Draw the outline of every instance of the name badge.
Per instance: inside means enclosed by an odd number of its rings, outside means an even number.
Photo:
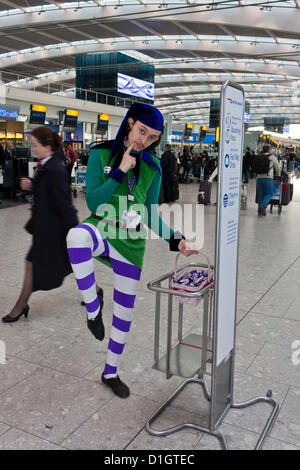
[[[123,213],[122,218],[126,223],[126,228],[129,229],[129,228],[134,229],[138,226],[142,218],[136,211],[132,210],[126,211],[126,209]]]
[[[109,174],[111,172],[112,168],[113,167],[107,166],[105,166],[103,171],[104,171],[105,174]]]

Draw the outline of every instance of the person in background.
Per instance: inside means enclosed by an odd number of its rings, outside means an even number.
[[[253,163],[253,159],[254,159],[256,155],[254,150],[251,151],[250,166],[250,178],[253,178],[254,176]]]
[[[287,154],[287,169],[290,170],[294,167],[294,163],[296,160],[296,154],[294,152],[293,148],[289,148]]]
[[[185,148],[184,146],[183,153],[183,169],[184,169],[182,177],[182,183],[188,182],[187,181],[189,172],[192,167],[192,160],[191,153],[186,146]]]
[[[4,150],[2,145],[0,143],[0,180],[2,181],[3,176],[5,172],[5,165]],[[2,203],[2,201],[0,201],[0,206]]]
[[[72,170],[74,165],[77,160],[77,154],[76,152],[70,144],[70,143],[65,141],[63,144],[64,152],[64,156],[66,164],[66,169],[67,169],[71,182],[71,178]],[[69,163],[66,162],[70,161],[69,162]]]
[[[65,276],[73,271],[69,261],[66,243],[66,235],[71,228],[78,224],[76,211],[71,202],[71,192],[67,174],[58,157],[53,155],[62,147],[61,138],[57,132],[53,132],[49,127],[40,126],[34,129],[31,134],[31,148],[39,162],[33,180],[21,177],[20,184],[22,191],[33,191],[33,200],[32,215],[25,228],[32,236],[32,245],[27,255],[25,263],[25,272],[22,291],[17,301],[9,314],[1,319],[6,323],[16,322],[23,315],[27,318],[29,310],[28,300],[33,292],[40,290],[49,290],[59,287],[62,283]]]
[[[0,165],[2,168],[3,169],[5,165],[4,152],[3,146],[0,143]]]
[[[173,201],[173,177],[175,173],[176,163],[176,159],[174,154],[172,153],[170,144],[165,144],[164,148],[164,152],[161,157],[162,175],[162,179],[164,191],[164,202],[168,203]]]
[[[246,147],[246,151],[244,156],[243,159],[243,176],[244,178],[243,183],[247,184],[249,181],[249,174],[251,159],[250,147]]]
[[[257,195],[258,211],[258,215],[266,216],[266,210],[269,203],[273,196],[274,192],[274,184],[273,179],[274,175],[280,175],[280,166],[278,160],[275,155],[273,155],[270,145],[265,144],[262,149],[262,153],[256,158],[263,159],[266,163],[265,173],[263,169],[258,172],[256,168],[253,168],[257,175],[256,180]],[[261,164],[261,169],[263,166]]]

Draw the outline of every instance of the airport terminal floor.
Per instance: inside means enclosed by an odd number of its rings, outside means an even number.
[[[164,437],[151,436],[145,428],[146,421],[184,379],[174,376],[168,380],[162,372],[152,369],[154,328],[155,295],[147,289],[147,283],[160,275],[173,269],[175,257],[163,240],[148,240],[144,267],[136,298],[133,323],[118,372],[131,389],[131,396],[123,401],[100,382],[105,359],[108,334],[103,342],[97,341],[87,329],[85,312],[73,275],[68,276],[62,286],[54,291],[34,293],[31,299],[29,316],[11,325],[0,323],[0,340],[6,344],[7,362],[0,366],[0,449],[36,449],[187,450],[221,449],[220,443],[214,436],[191,429],[186,429]],[[248,208],[240,213],[239,271],[234,384],[234,402],[241,402],[257,396],[265,396],[268,389],[272,390],[274,399],[280,404],[279,414],[269,436],[264,439],[263,450],[300,450],[300,411],[299,407],[300,357],[295,348],[300,342],[300,293],[298,280],[300,275],[300,180],[294,179],[294,199],[278,216],[276,209],[265,217],[258,217],[255,201],[255,179],[248,184]],[[25,255],[30,244],[30,236],[22,229],[29,216],[28,205],[21,205],[0,209],[1,316],[7,314],[18,296],[22,284]],[[244,410],[229,410],[220,427],[231,449],[253,449],[270,411],[266,404],[260,403]],[[193,385],[176,398],[157,420],[156,429],[164,429],[185,421],[201,424],[206,417],[207,403],[201,391]],[[104,323],[109,333],[112,315],[112,274],[100,263],[96,263],[97,282],[104,288]],[[203,250],[214,260],[216,205],[205,206],[205,238]],[[184,305],[184,334],[201,330],[201,303],[198,308]],[[196,203],[199,184],[180,185],[180,203]],[[84,194],[79,194],[74,203],[78,210],[80,221],[88,215]],[[161,330],[162,345],[166,334],[166,329],[164,325]],[[163,320],[166,320],[167,308],[163,302]],[[216,186],[214,182],[212,196],[215,202]]]

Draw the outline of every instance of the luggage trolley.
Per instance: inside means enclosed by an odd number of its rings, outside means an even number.
[[[280,214],[282,210],[282,179],[279,175],[279,177],[274,177],[274,192],[272,198],[270,202],[270,213],[272,213],[273,207],[274,206],[278,206],[278,214]]]
[[[219,397],[214,386],[213,368],[209,366],[212,361],[215,325],[213,325],[213,319],[214,281],[199,291],[191,293],[175,290],[170,286],[175,272],[169,272],[148,283],[147,288],[156,293],[155,308],[154,360],[153,368],[165,373],[167,379],[175,375],[186,379],[153,414],[146,423],[145,428],[150,434],[158,437],[168,435],[186,428],[190,428],[213,435],[218,439],[224,450],[229,449],[225,437],[218,429],[226,413],[214,424],[212,408],[217,405]],[[202,389],[209,408],[207,422],[202,426],[196,424],[185,422],[164,430],[155,430],[150,426],[180,393],[187,386],[192,383],[198,384]],[[179,303],[178,322],[178,340],[176,345],[172,347],[173,295],[193,298],[203,296],[203,301],[199,305],[203,305],[202,334],[198,335],[193,333],[183,338],[182,334],[183,328],[183,303]],[[267,402],[273,407],[265,426],[257,442],[255,449],[260,449],[264,439],[270,432],[279,411],[279,404],[272,399],[272,391],[268,390],[265,396],[257,397],[242,403],[235,404],[230,401],[226,411],[232,408],[244,408],[260,402]],[[160,358],[160,352],[161,294],[168,294],[167,333],[167,345],[165,354]],[[205,264],[191,263],[180,267],[182,269],[189,267],[209,267]],[[211,376],[211,386],[209,391],[203,376]],[[161,286],[164,281],[168,281],[168,287]]]
[[[86,171],[87,167],[82,165],[80,165],[76,167],[75,172],[75,180],[73,184],[72,185],[72,189],[74,197],[77,197],[77,192],[80,191],[85,192],[86,188]]]

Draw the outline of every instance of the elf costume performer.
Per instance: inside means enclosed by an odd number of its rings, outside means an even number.
[[[171,251],[180,251],[187,256],[198,252],[197,246],[193,243],[186,241],[181,233],[172,231],[158,215],[158,203],[162,174],[160,161],[151,150],[159,143],[164,127],[163,115],[155,108],[144,103],[134,103],[129,109],[121,125],[115,140],[96,145],[91,149],[87,167],[86,200],[92,214],[79,225],[71,229],[67,237],[68,253],[77,283],[87,310],[87,326],[98,340],[103,340],[105,332],[102,319],[103,291],[96,286],[93,257],[112,268],[114,273],[114,307],[112,325],[104,371],[102,375],[102,382],[110,387],[118,397],[127,398],[130,393],[128,386],[122,382],[117,374],[117,368],[130,328],[137,287],[141,274],[146,244],[146,231],[143,227],[142,222],[167,241]]]

